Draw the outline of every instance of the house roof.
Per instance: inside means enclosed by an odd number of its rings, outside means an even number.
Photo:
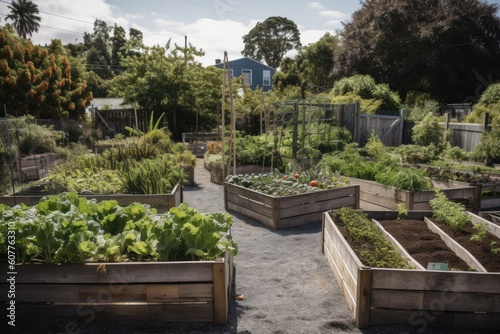
[[[276,68],[271,67],[263,63],[248,57],[237,58],[239,59],[229,60],[228,62],[229,64],[243,60],[249,60],[256,63],[261,66],[266,67],[269,69],[277,71],[276,70]],[[221,63],[213,65],[212,66],[220,67],[221,69],[223,66],[223,62],[221,62]]]

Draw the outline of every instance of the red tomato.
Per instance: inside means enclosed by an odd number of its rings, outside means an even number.
[[[299,178],[299,174],[297,173],[295,173],[294,176],[295,179],[298,179]]]
[[[314,180],[310,182],[310,186],[313,187],[317,187],[318,183],[316,180]]]
[[[288,177],[288,175],[284,175],[283,178],[285,181]]]

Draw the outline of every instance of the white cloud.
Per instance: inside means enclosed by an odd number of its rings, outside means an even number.
[[[317,2],[311,2],[313,3],[308,3],[306,6],[311,9],[316,10],[324,10],[324,9],[323,5]]]

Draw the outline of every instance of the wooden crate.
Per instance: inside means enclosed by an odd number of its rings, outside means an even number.
[[[346,206],[348,207],[359,208],[359,186],[351,185],[338,188],[288,196],[273,196],[265,194],[237,185],[226,183],[224,185],[224,197],[226,210],[230,210],[238,212],[254,219],[273,229],[282,229],[318,221],[321,221],[323,212]]]
[[[147,319],[174,322],[195,321],[214,322],[218,324],[226,324],[228,319],[229,299],[231,295],[231,283],[233,275],[233,261],[230,253],[226,253],[222,259],[217,261],[172,262],[143,262],[64,264],[60,265],[34,264],[16,265],[15,284],[15,299],[16,315],[27,318],[34,315],[43,316],[67,316],[83,320],[91,317],[121,319]],[[7,292],[10,284],[5,280],[11,276],[7,265],[2,265],[1,280],[0,284],[2,291],[0,301],[7,302]]]
[[[195,143],[191,143],[187,144],[187,147],[189,151],[198,158],[203,158],[205,153],[206,153],[207,147],[206,141],[201,143],[197,142]]]
[[[97,194],[91,195],[79,195],[80,197],[84,197],[88,199],[94,198],[98,201],[109,200],[117,200],[120,206],[126,206],[135,202],[149,205],[153,208],[157,209],[158,213],[162,213],[167,211],[171,208],[180,205],[183,201],[183,192],[181,184],[177,184],[170,194],[119,194],[101,195]],[[0,196],[0,203],[12,206],[23,203],[29,206],[32,206],[38,204],[39,200],[46,195],[36,195],[32,196]]]
[[[355,184],[360,185],[360,200],[362,204],[366,203],[380,207],[383,210],[398,210],[398,204],[403,204],[407,210],[431,210],[429,201],[435,197],[435,190],[421,191],[413,191],[403,190],[388,186],[382,185],[377,182],[354,178],[347,178],[351,184]],[[464,183],[448,182],[449,183],[433,181],[434,186],[438,188],[452,201],[460,203],[465,206],[468,210],[477,211],[480,207],[480,188],[468,185]]]
[[[322,250],[328,261],[358,328],[366,328],[370,326],[396,324],[413,326],[423,332],[428,327],[448,327],[482,329],[496,329],[500,327],[500,273],[452,271],[438,271],[371,268],[362,264],[333,221],[328,211],[323,216]]]

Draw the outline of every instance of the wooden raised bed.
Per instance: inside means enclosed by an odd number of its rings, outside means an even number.
[[[398,204],[403,204],[407,210],[431,210],[430,202],[435,196],[435,190],[421,191],[413,191],[403,190],[388,186],[382,185],[377,182],[348,177],[350,184],[355,184],[360,185],[360,201],[368,203],[379,207],[383,210],[387,209],[392,210],[398,210]],[[439,188],[451,201],[461,203],[467,210],[476,211],[480,208],[480,188],[462,183],[457,183],[453,182],[447,183],[433,181],[434,186]]]
[[[42,154],[32,155],[18,160],[18,169],[20,172],[20,179],[25,181],[29,181],[38,180],[47,176],[49,172],[50,167],[54,166],[63,161],[61,155],[54,153],[46,153]]]
[[[288,228],[313,222],[321,221],[323,212],[346,206],[354,208],[359,208],[359,186],[348,185],[348,186],[302,194],[278,197],[265,194],[240,186],[226,182],[224,185],[224,197],[226,210],[232,210],[252,218],[271,228],[276,229]]]
[[[231,294],[231,283],[233,275],[233,259],[227,251],[223,259],[215,261],[171,262],[140,262],[69,264],[58,265],[38,264],[16,265],[16,274],[15,278],[16,290],[15,300],[16,314],[27,318],[34,315],[47,316],[65,316],[82,319],[92,317],[120,319],[146,319],[173,322],[195,321],[212,322],[226,325],[228,318],[229,299]],[[8,291],[7,279],[10,271],[6,265],[2,265],[1,282],[2,291]],[[0,301],[7,302],[7,293],[1,293]]]
[[[236,167],[236,174],[259,174],[264,173],[271,172],[271,167],[264,167],[257,165],[242,165]],[[221,184],[220,185],[224,184],[224,178],[222,169],[221,165],[216,167],[212,167],[209,169],[211,177],[211,183]],[[232,175],[232,167],[230,173]]]
[[[97,194],[87,195],[79,195],[80,197],[84,197],[88,199],[94,198],[98,201],[107,200],[116,200],[120,206],[126,206],[135,202],[149,205],[153,208],[157,209],[158,213],[162,213],[167,211],[171,208],[180,205],[183,201],[183,192],[181,184],[177,184],[170,194],[119,194],[101,195]],[[0,196],[0,202],[9,206],[12,206],[23,203],[29,206],[36,205],[42,197],[46,196],[48,195],[32,195],[30,196]]]
[[[184,173],[186,181],[185,181],[184,185],[190,186],[194,186],[195,184],[195,170],[194,166],[183,166]]]
[[[323,213],[322,249],[328,261],[358,328],[366,328],[370,326],[396,324],[413,326],[423,331],[428,327],[443,327],[485,329],[496,329],[500,327],[500,304],[498,300],[500,296],[500,273],[487,273],[481,272],[414,270],[372,268],[363,265],[350,246],[342,235],[328,212]]]

